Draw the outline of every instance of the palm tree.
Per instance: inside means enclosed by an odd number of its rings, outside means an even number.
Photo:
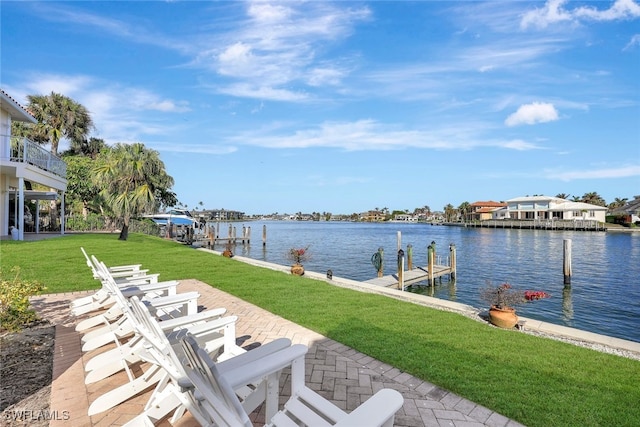
[[[463,221],[466,221],[467,219],[467,215],[471,209],[470,203],[466,201],[459,205],[458,210],[462,215],[463,219]]]
[[[616,197],[613,202],[611,202],[608,206],[609,210],[613,210],[621,207],[626,205],[628,198],[620,198]]]
[[[570,195],[571,194],[565,193],[560,193],[555,196],[557,198],[565,199],[569,199]]]
[[[445,219],[447,222],[451,222],[454,215],[455,215],[456,211],[456,210],[449,202],[444,208]]]
[[[581,201],[585,203],[587,203],[600,206],[606,206],[606,203],[604,199],[596,192],[590,192],[584,194]]]
[[[156,195],[162,188],[166,193],[173,184],[173,178],[166,173],[164,164],[160,159],[158,151],[147,149],[142,143],[128,144],[119,144],[101,154],[94,169],[93,181],[105,185],[101,193],[115,215],[122,218],[123,226],[119,238],[121,240],[127,240],[129,223],[131,218],[152,210],[157,207]]]
[[[71,141],[72,146],[81,144],[87,137],[93,126],[91,116],[85,107],[68,97],[53,92],[49,95],[27,95],[28,102],[27,109],[39,122],[31,127],[29,137],[38,143],[51,143],[51,151],[54,155],[58,155],[58,147],[60,139],[67,138]]]

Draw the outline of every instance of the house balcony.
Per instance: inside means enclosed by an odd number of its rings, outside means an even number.
[[[10,136],[10,154],[9,161],[12,162],[28,164],[36,166],[42,170],[47,171],[66,180],[66,173],[67,165],[63,160],[38,144],[24,137]]]

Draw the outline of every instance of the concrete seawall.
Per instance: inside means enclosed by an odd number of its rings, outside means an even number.
[[[469,305],[389,288],[382,287],[353,280],[334,276],[329,280],[325,274],[305,270],[305,277],[323,281],[332,285],[364,292],[378,294],[404,301],[437,309],[455,312],[480,321],[482,310],[476,308]],[[586,342],[634,353],[640,358],[640,343],[608,336],[519,316],[520,320],[525,322],[526,331],[538,332],[569,340]],[[271,263],[240,256],[234,256],[233,259],[249,264],[282,272],[290,273],[290,267]],[[198,250],[218,255],[222,254],[221,252],[203,248],[198,248]]]

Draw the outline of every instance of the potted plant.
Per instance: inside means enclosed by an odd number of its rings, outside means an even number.
[[[308,250],[308,246],[304,248],[291,248],[287,254],[287,258],[294,263],[291,268],[291,274],[302,276],[304,273],[304,268],[302,262],[307,260],[309,256]]]
[[[489,321],[498,327],[510,329],[514,327],[518,321],[515,306],[527,302],[550,297],[549,294],[543,291],[533,291],[529,290],[523,291],[515,289],[508,283],[503,283],[497,286],[489,284],[481,291],[481,298],[490,305],[489,314]]]

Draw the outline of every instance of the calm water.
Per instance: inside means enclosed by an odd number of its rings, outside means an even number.
[[[251,246],[236,246],[235,254],[278,264],[289,265],[286,255],[289,248],[310,246],[311,259],[303,263],[308,271],[323,272],[332,269],[334,276],[363,281],[376,277],[376,271],[371,262],[372,255],[381,247],[385,250],[384,274],[395,272],[397,244],[397,233],[401,232],[402,249],[406,251],[408,243],[413,246],[414,265],[426,266],[427,246],[435,240],[437,255],[448,256],[450,243],[456,244],[457,253],[457,279],[454,285],[445,280],[434,289],[424,286],[413,286],[409,290],[482,308],[487,305],[479,298],[480,291],[489,281],[495,284],[508,282],[520,289],[543,290],[551,294],[551,298],[518,306],[518,313],[526,317],[640,342],[640,233],[569,232],[534,230],[488,229],[436,226],[425,224],[273,221],[233,223],[240,237],[243,225],[251,228]],[[572,239],[572,284],[567,289],[563,284],[563,239]],[[228,224],[220,224],[220,237],[227,237]],[[263,248],[262,241],[263,224],[267,230],[267,244]]]

